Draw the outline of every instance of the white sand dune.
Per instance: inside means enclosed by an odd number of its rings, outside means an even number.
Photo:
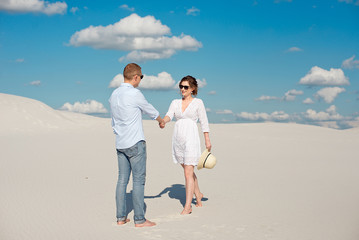
[[[191,215],[181,217],[182,204],[185,198],[183,173],[180,167],[171,162],[171,138],[173,122],[161,131],[155,121],[144,121],[148,152],[146,194],[147,218],[158,223],[155,228],[134,229],[132,203],[128,203],[130,223],[123,226],[116,226],[114,193],[117,177],[117,162],[110,120],[55,110],[38,101],[0,93],[0,239],[9,240],[28,239],[32,240],[115,239],[229,239],[262,240],[266,239],[293,240],[359,240],[359,234],[359,133],[358,129],[340,130],[305,125],[268,123],[256,124],[211,124],[211,138],[213,146],[213,153],[218,159],[217,165],[213,170],[204,169],[196,172],[199,178],[201,191],[206,195],[202,208],[194,208]],[[128,198],[132,199],[129,187]]]

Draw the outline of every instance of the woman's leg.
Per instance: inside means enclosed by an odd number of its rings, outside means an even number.
[[[203,197],[203,195],[200,191],[197,177],[195,173],[193,173],[194,183],[194,193],[196,197],[196,207],[202,207],[202,203],[201,201]]]
[[[202,203],[201,201],[203,197],[203,195],[200,191],[197,177],[195,173],[193,171],[194,185],[194,192],[196,199],[196,207],[202,207]],[[185,165],[183,163],[182,165],[183,169]]]
[[[186,202],[183,210],[181,214],[188,214],[192,212],[192,208],[191,207],[194,191],[195,184],[194,183],[194,166],[190,165],[182,165],[182,166],[184,169],[185,180],[186,190]]]

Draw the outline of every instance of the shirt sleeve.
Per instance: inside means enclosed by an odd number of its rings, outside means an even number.
[[[171,103],[167,113],[166,112],[166,116],[167,116],[172,120],[174,116],[175,108],[175,101],[174,99]]]
[[[113,130],[113,133],[116,134],[117,134],[115,130],[115,124],[112,110],[110,111],[111,117],[111,126]],[[111,107],[111,101],[112,95],[111,98],[108,100]]]
[[[205,108],[203,101],[199,99],[198,115],[200,124],[201,124],[202,132],[210,132],[208,120]]]
[[[159,116],[159,112],[149,103],[148,103],[143,94],[139,91],[136,97],[137,103],[142,112],[147,115],[152,119],[154,120]]]

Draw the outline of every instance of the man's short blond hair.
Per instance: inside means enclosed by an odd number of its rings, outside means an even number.
[[[123,75],[125,79],[130,80],[136,75],[141,75],[141,67],[135,63],[129,63],[131,64],[127,64],[125,68],[124,67]]]

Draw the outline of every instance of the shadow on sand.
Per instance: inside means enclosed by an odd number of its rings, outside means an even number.
[[[126,193],[126,217],[133,209],[133,204],[132,193],[132,189],[130,193]],[[146,214],[147,207],[146,203],[144,203],[144,211]]]
[[[145,196],[145,198],[150,198],[148,199],[155,198],[159,198],[163,195],[167,193],[170,198],[173,199],[179,200],[180,204],[184,207],[186,200],[186,195],[185,186],[182,184],[174,184],[170,187],[168,187],[166,188],[157,195],[153,196]],[[196,204],[196,200],[194,198],[191,203]],[[202,201],[206,201],[209,199],[207,198],[202,198]]]
[[[186,200],[186,195],[185,186],[182,184],[174,184],[171,186],[166,188],[158,194],[154,196],[146,196],[143,198],[148,199],[160,198],[163,195],[167,193],[168,193],[169,198],[178,200],[182,206],[183,207],[184,207]],[[132,195],[132,189],[130,193],[126,193],[126,204],[127,214],[131,212],[133,210]],[[192,204],[196,204],[196,199],[192,199]],[[209,199],[204,197],[203,196],[202,201],[206,201]],[[147,209],[146,203],[144,206],[146,213],[146,207]]]

